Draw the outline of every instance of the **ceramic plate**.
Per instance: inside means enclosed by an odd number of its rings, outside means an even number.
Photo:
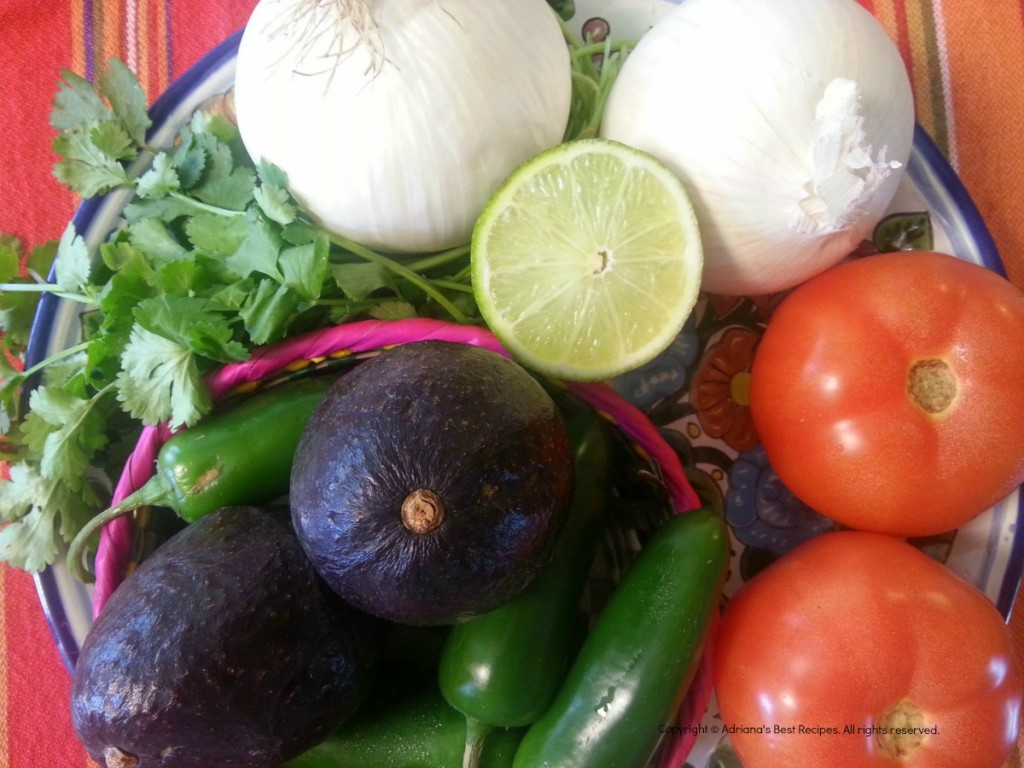
[[[718,300],[703,298],[676,342],[660,358],[613,383],[617,390],[643,408],[681,455],[698,483],[717,496],[732,532],[736,553],[727,590],[729,594],[764,565],[802,541],[829,529],[832,524],[784,492],[758,445],[731,437],[717,425],[713,409],[690,398],[691,384],[702,377],[710,360],[732,359],[739,375],[750,361],[724,354],[731,345],[750,348],[763,328],[766,306],[758,300]],[[891,207],[891,213],[930,212],[936,248],[1003,273],[1002,265],[987,229],[959,179],[926,133],[918,127],[906,177]],[[1005,616],[1010,612],[1024,565],[1024,533],[1016,528],[1022,505],[1019,491],[958,531],[915,543],[985,592]],[[169,89],[153,106],[153,145],[167,145],[201,103],[232,87],[237,34],[213,50]],[[40,599],[64,662],[71,668],[91,620],[91,589],[76,582],[60,563],[36,576]],[[635,40],[676,3],[669,0],[576,0],[570,25],[577,33]],[[28,353],[30,364],[75,342],[77,329],[73,304],[46,295],[36,318]],[[117,224],[127,195],[115,194],[85,202],[73,218],[76,227],[94,251]],[[705,768],[721,745],[711,733],[701,737],[689,760],[691,766]],[[742,406],[735,406],[730,418],[749,418]],[[705,721],[713,725],[716,714],[713,699]]]

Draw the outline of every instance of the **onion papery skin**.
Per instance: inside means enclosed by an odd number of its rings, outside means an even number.
[[[305,211],[324,229],[370,247],[393,253],[438,251],[468,242],[476,218],[500,182],[521,162],[562,140],[570,109],[571,79],[568,48],[555,14],[544,0],[262,0],[256,5],[240,41],[236,68],[235,107],[242,140],[253,160],[270,162],[287,173],[290,190]],[[363,35],[350,23],[338,23],[338,16],[354,9],[370,20],[370,30]],[[320,7],[312,36],[302,8]]]
[[[675,171],[688,188],[700,225],[705,255],[702,288],[707,292],[728,295],[763,295],[790,288],[843,259],[865,239],[885,213],[905,172],[913,141],[914,111],[909,75],[897,47],[877,20],[854,0],[685,0],[644,35],[625,63],[610,93],[601,134],[651,153]],[[835,138],[843,165],[829,173],[829,137]],[[859,194],[848,192],[859,179],[868,179]],[[849,167],[860,162],[869,166],[860,170]]]

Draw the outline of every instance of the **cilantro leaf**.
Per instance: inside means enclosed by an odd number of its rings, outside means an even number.
[[[145,94],[135,74],[122,62],[116,58],[110,60],[100,75],[98,83],[99,92],[106,98],[118,120],[132,140],[139,145],[144,144],[146,132],[152,123],[147,111],[147,102]]]
[[[281,231],[282,238],[289,243],[297,245],[305,244],[313,242],[324,233],[312,224],[299,219],[292,223],[283,227]]]
[[[198,132],[194,134],[196,142],[205,154],[206,164],[198,183],[190,189],[191,194],[203,202],[233,211],[243,212],[253,199],[256,174],[252,169],[243,165],[236,165],[234,153],[231,147],[212,132]],[[206,125],[216,125],[215,121],[208,121]]]
[[[198,183],[206,167],[207,161],[207,154],[199,139],[196,129],[198,120],[198,116],[181,131],[179,143],[172,152],[173,165],[180,181],[182,190],[189,190]]]
[[[0,328],[3,332],[0,355],[6,352],[13,357],[21,357],[28,342],[33,321],[41,293],[34,291],[0,290]],[[21,241],[13,236],[0,235],[0,282],[14,285],[35,283],[39,274],[44,276],[49,272],[57,247],[55,242],[47,242],[30,250],[27,255],[23,255]],[[0,372],[0,379],[7,378],[7,371]]]
[[[330,265],[330,270],[336,283],[349,298],[358,301],[364,300],[377,291],[383,289],[396,293],[398,288],[394,276],[387,269],[380,265],[372,263],[344,263]]]
[[[51,503],[33,503],[28,513],[0,529],[0,558],[14,567],[30,572],[40,572],[55,561],[59,552],[59,543],[56,536],[56,519],[58,515],[58,508]],[[29,485],[25,493],[26,498],[36,498],[30,496],[33,486]]]
[[[155,276],[154,285],[160,292],[169,296],[188,296],[192,294],[197,281],[197,263],[191,259],[179,259],[167,263],[160,267]]]
[[[249,356],[244,346],[232,338],[231,326],[224,322],[223,316],[210,310],[209,302],[203,298],[180,296],[162,296],[144,301],[135,308],[135,319],[141,327],[207,359],[225,363],[244,360]]]
[[[154,157],[151,167],[137,180],[136,191],[141,198],[159,198],[180,189],[181,183],[170,156],[161,152]]]
[[[212,214],[197,214],[189,218],[185,225],[186,236],[196,249],[208,255],[221,258],[228,258],[242,247],[252,225],[247,217],[240,216],[228,217]]]
[[[242,280],[236,280],[230,283],[219,287],[208,295],[211,311],[221,311],[238,313],[254,293],[256,284],[254,280],[247,278]]]
[[[247,277],[256,272],[273,278],[278,282],[282,282],[283,278],[277,265],[282,245],[281,237],[270,224],[262,218],[250,216],[248,230],[244,240],[234,254],[227,259],[227,266],[241,277]]]
[[[96,129],[85,126],[61,133],[53,141],[53,149],[61,158],[55,163],[53,171],[56,178],[83,197],[88,198],[128,183],[127,172],[117,159],[109,155],[95,143],[94,138]],[[98,135],[102,140],[102,131]]]
[[[50,116],[51,126],[59,131],[71,131],[113,118],[113,111],[105,104],[89,81],[77,74],[62,68],[58,91],[54,99]]]
[[[300,297],[286,286],[278,284],[269,278],[259,281],[255,292],[250,295],[249,299],[239,312],[245,323],[246,329],[254,344],[261,345],[276,341],[284,337],[288,326],[300,303]]]
[[[193,424],[211,408],[210,392],[202,382],[195,353],[177,343],[137,325],[133,329],[121,359],[123,370],[117,381],[118,399],[131,415],[149,426],[168,421],[172,429]]]
[[[289,225],[297,218],[298,209],[287,190],[279,186],[265,182],[256,188],[254,192],[254,197],[261,210],[271,220],[283,226]]]
[[[87,399],[76,397],[64,389],[47,386],[41,386],[32,391],[29,401],[30,410],[23,425],[29,443],[40,455],[40,473],[43,478],[62,481],[72,490],[82,491],[85,476],[95,453],[107,444],[107,437],[103,431],[103,414],[97,409],[98,397]]]
[[[180,242],[165,222],[157,218],[147,217],[136,221],[127,227],[127,235],[132,245],[147,256],[151,264],[157,265],[181,258],[187,258],[190,250]]]
[[[143,275],[125,271],[113,275],[100,299],[99,313],[102,318],[90,338],[86,352],[86,360],[82,372],[88,382],[97,390],[115,381],[121,370],[121,354],[128,341],[135,323],[134,310],[137,305],[154,294],[150,281]]]
[[[19,276],[21,269],[21,244],[20,240],[12,236],[0,234],[0,282],[8,282]]]
[[[56,285],[60,290],[70,292],[83,291],[90,284],[91,260],[87,245],[81,235],[77,233],[73,223],[67,226],[58,245],[55,263],[55,271]]]
[[[175,196],[173,197],[138,197],[127,204],[123,211],[124,218],[130,226],[145,218],[153,218],[168,223],[172,222],[179,218],[191,215],[195,212],[194,206],[186,199]],[[152,188],[148,191],[153,192]]]
[[[59,553],[61,542],[59,536],[69,539],[69,534],[81,520],[84,506],[81,500],[75,498],[66,486],[43,478],[30,463],[18,462],[10,468],[10,481],[0,482],[0,519],[6,523],[0,530],[0,558],[14,567],[31,572],[39,571],[55,561]],[[64,523],[61,518],[67,518],[71,523]]]
[[[51,125],[59,131],[52,143],[59,158],[53,168],[56,178],[82,196],[88,198],[129,182],[127,171],[120,162],[136,158],[145,138],[145,133],[151,123],[145,108],[145,97],[135,75],[119,61],[113,59],[100,75],[98,84],[94,86],[83,77],[65,70],[51,111]]]
[[[140,277],[150,282],[154,281],[155,269],[148,261],[143,251],[122,237],[113,241],[105,243],[100,246],[99,253],[102,263],[113,272],[111,282],[120,277]]]
[[[126,130],[121,124],[111,121],[106,121],[95,126],[90,135],[91,140],[96,149],[104,156],[116,160],[131,160],[137,157],[138,153],[136,145]]]
[[[44,279],[48,276],[55,261],[59,246],[58,240],[50,240],[34,247],[29,251],[25,258],[25,267],[27,271]]]
[[[256,169],[258,177],[262,184],[274,186],[284,189],[288,189],[288,179],[287,175],[281,167],[269,162],[265,160],[261,160],[258,164]]]
[[[279,264],[284,284],[307,301],[314,301],[320,297],[329,266],[329,243],[326,236],[322,236],[312,243],[287,247],[280,252]]]
[[[0,328],[3,332],[3,347],[16,357],[20,356],[29,339],[30,330],[39,302],[39,294],[34,292],[20,291],[0,291]],[[0,370],[0,379],[4,378],[4,372]]]
[[[395,300],[383,300],[375,304],[367,310],[367,314],[372,318],[382,320],[398,320],[414,318],[417,314],[415,306],[407,301]]]

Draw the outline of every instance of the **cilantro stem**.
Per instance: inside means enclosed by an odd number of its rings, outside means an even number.
[[[470,244],[468,243],[405,263],[409,268],[419,272],[423,272],[445,265],[463,258],[470,254]]]
[[[96,303],[94,298],[82,293],[69,292],[60,290],[55,284],[49,283],[8,283],[4,284],[0,284],[0,292],[20,292],[51,293],[60,298],[92,305]]]
[[[464,324],[469,322],[469,318],[450,301],[437,288],[434,282],[424,277],[412,269],[394,260],[339,235],[332,234],[328,237],[333,244],[365,260],[383,267],[406,280],[419,288],[443,307],[456,322]]]
[[[188,205],[198,210],[216,215],[232,217],[244,216],[246,212],[221,207],[205,203],[182,193],[175,191],[171,191],[167,195],[172,198]]]
[[[582,60],[592,63],[591,57],[597,55],[603,55],[607,57],[615,53],[628,54],[636,44],[633,42],[620,41],[613,43],[609,41],[603,42],[591,43],[577,47],[571,51],[571,57],[577,61]]]
[[[446,279],[435,279],[430,282],[437,287],[460,292],[470,294],[474,293],[471,285],[456,280]]]
[[[61,360],[69,358],[88,349],[89,342],[84,342],[64,349],[46,358],[20,373],[19,376],[22,380],[26,379],[50,365]]]
[[[467,265],[450,277],[451,280],[459,282],[465,283],[471,279],[471,265]]]

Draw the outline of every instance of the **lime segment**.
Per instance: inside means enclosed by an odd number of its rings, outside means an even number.
[[[561,144],[534,157],[516,169],[491,198],[475,227],[472,243],[472,274],[475,297],[485,320],[504,346],[526,366],[545,374],[573,380],[599,380],[632,370],[663,351],[680,331],[697,298],[702,266],[702,250],[696,217],[683,185],[672,172],[650,155],[610,140],[588,139]]]

